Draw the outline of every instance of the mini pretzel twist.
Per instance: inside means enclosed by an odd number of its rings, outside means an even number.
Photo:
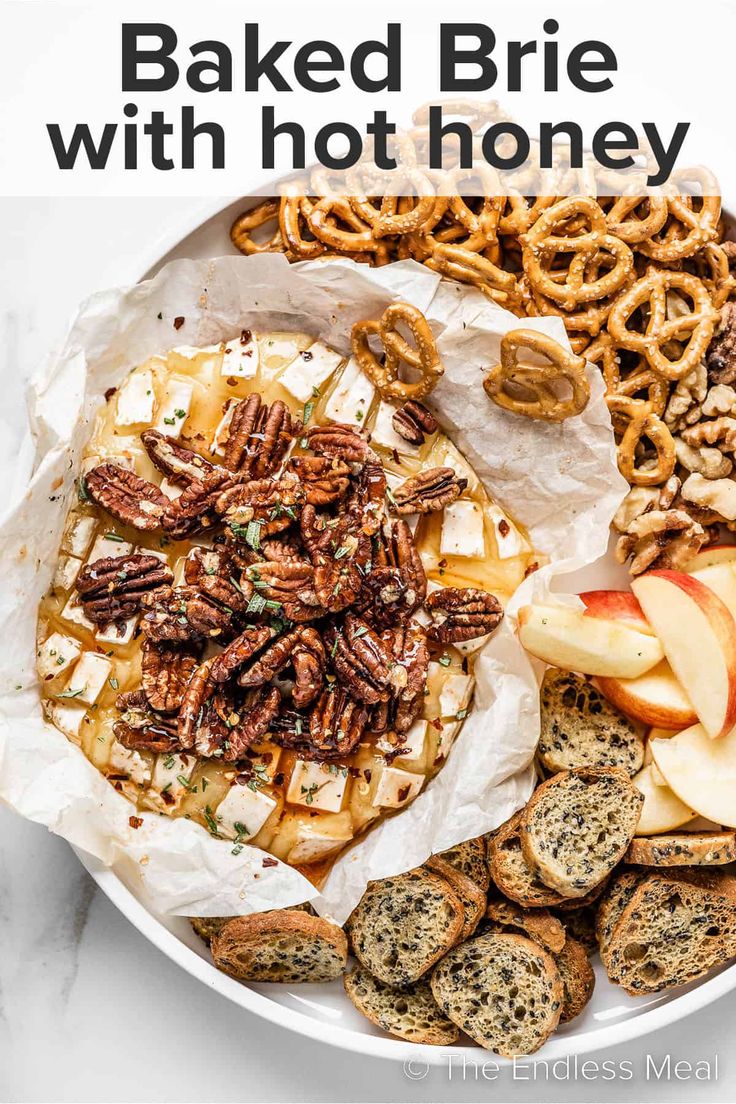
[[[424,264],[441,275],[475,286],[486,296],[501,305],[514,309],[520,303],[520,295],[515,275],[503,270],[480,254],[459,246],[434,243]]]
[[[431,393],[444,371],[434,337],[425,316],[410,303],[398,302],[387,307],[380,320],[366,320],[358,322],[353,326],[351,338],[353,354],[360,367],[379,391],[381,398],[403,402],[408,400],[421,401]],[[422,374],[416,381],[400,380],[399,373],[402,362]],[[376,335],[382,343],[385,355],[382,361],[370,347],[369,339]],[[402,324],[408,329],[414,341],[413,347],[395,327]]]
[[[701,280],[686,272],[651,269],[617,300],[608,318],[608,333],[618,346],[643,354],[651,368],[667,380],[678,380],[689,373],[701,360],[712,338],[718,315],[711,302],[707,289]],[[667,294],[670,290],[679,291],[692,301],[692,311],[670,318]],[[628,323],[638,311],[649,312],[643,332],[628,328]],[[683,345],[679,356],[670,356],[673,341]]]
[[[494,402],[504,409],[530,418],[552,422],[559,422],[581,413],[590,398],[590,387],[585,372],[585,359],[569,352],[546,334],[531,329],[516,329],[506,333],[501,342],[501,360],[488,374],[483,383],[485,391]],[[518,363],[518,354],[523,348],[546,359],[545,365],[522,365]],[[560,385],[569,387],[570,395],[563,398],[559,392]]]
[[[632,486],[660,486],[673,474],[676,460],[674,440],[668,428],[658,415],[651,412],[643,412],[631,418],[618,447],[618,466],[622,474]],[[656,464],[637,467],[637,450],[647,438],[656,450]]]
[[[291,253],[300,260],[316,259],[325,253],[325,247],[320,241],[313,238],[305,238],[303,234],[303,227],[308,227],[308,218],[314,203],[305,195],[284,195],[281,200],[279,212],[279,225],[281,236]]]
[[[693,197],[687,196],[670,197],[667,201],[669,218],[661,233],[639,243],[638,250],[653,260],[663,263],[673,263],[692,256],[704,245],[716,239],[721,209],[720,195],[702,196],[697,207]]]
[[[264,201],[240,215],[233,224],[231,230],[231,238],[234,244],[242,253],[249,255],[272,252],[280,252],[285,248],[279,225],[279,216],[280,204],[278,199],[270,199]],[[270,223],[274,223],[274,231],[270,239],[260,242],[254,241],[252,235],[253,231]]]

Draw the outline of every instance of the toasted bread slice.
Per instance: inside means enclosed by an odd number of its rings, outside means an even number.
[[[347,939],[341,928],[323,918],[294,910],[279,910],[234,918],[212,937],[211,949],[215,965],[222,971],[239,980],[245,981],[298,983],[330,981],[340,976],[347,962]]]
[[[439,853],[439,857],[476,883],[476,884],[484,893],[488,891],[490,880],[486,852],[486,838],[482,836],[465,841]]]
[[[455,944],[463,928],[465,913],[461,900],[446,880],[430,870],[419,868],[397,876],[370,883],[365,894],[348,919],[352,948],[359,961],[377,979],[390,986],[406,986],[418,980]]]
[[[554,956],[564,987],[563,1007],[560,1022],[568,1022],[580,1014],[591,998],[595,984],[595,975],[589,961],[585,946],[573,938],[568,936],[562,949]]]
[[[559,1023],[564,993],[561,977],[552,956],[535,942],[521,935],[490,931],[453,948],[436,966],[431,977],[432,992],[442,1011],[480,1046],[507,1057],[533,1053],[543,1044]]]
[[[211,939],[234,917],[190,917],[189,919],[191,926],[197,935],[209,946]]]
[[[641,837],[633,839],[624,857],[627,863],[661,867],[684,866],[719,866],[736,861],[736,831],[724,831],[722,832],[699,832],[671,834],[652,837]]]
[[[647,874],[625,907],[615,927],[608,950],[607,967],[609,977],[633,995],[657,992],[686,984],[736,957],[736,878],[722,871],[681,869],[676,871],[658,871]]]
[[[429,981],[424,979],[399,990],[383,984],[362,967],[358,967],[343,977],[346,994],[357,1009],[373,1023],[389,1033],[411,1042],[433,1045],[451,1045],[457,1041],[459,1034],[457,1026],[443,1014],[433,997]]]
[[[595,900],[602,890],[602,886],[596,887],[585,897],[567,899],[543,883],[528,866],[522,851],[520,825],[524,809],[515,814],[495,833],[488,846],[491,880],[504,896],[526,908],[556,907],[562,909],[583,907]]]
[[[487,903],[486,893],[473,881],[438,855],[429,858],[426,866],[447,881],[462,903],[464,916],[462,929],[459,936],[459,942],[467,939],[473,934],[485,912]]]
[[[485,914],[487,920],[501,928],[515,930],[525,935],[552,953],[560,952],[565,944],[566,935],[563,924],[546,909],[524,909],[514,903],[505,900],[489,901]]]
[[[583,945],[589,955],[598,951],[598,945],[596,931],[596,913],[595,906],[588,906],[581,909],[560,911],[557,917],[563,925],[567,936],[571,937]]]
[[[607,886],[598,905],[595,924],[596,936],[601,960],[606,968],[608,963],[608,951],[615,928],[627,904],[645,876],[644,872],[624,869],[616,873]]]
[[[552,773],[580,767],[617,767],[632,776],[641,769],[644,755],[644,739],[637,727],[604,698],[598,689],[585,676],[550,667],[545,673],[540,693],[541,729],[537,755],[545,770]]]
[[[520,823],[520,837],[524,859],[540,880],[566,898],[582,898],[606,879],[625,853],[636,829],[644,798],[625,772],[616,768],[589,768],[585,767],[559,773],[538,787],[525,808]]]

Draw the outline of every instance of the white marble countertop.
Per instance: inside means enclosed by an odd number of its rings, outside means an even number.
[[[413,1082],[399,1065],[345,1054],[268,1025],[209,991],[148,943],[99,892],[64,841],[0,808],[0,1102],[175,1101],[470,1101],[491,1099],[520,1101],[733,1101],[736,1097],[736,1054],[732,1043],[736,1009],[736,992],[667,1030],[589,1058],[617,1064],[632,1063],[633,1079],[585,1079],[581,1071],[576,1080],[538,1064],[536,1081],[485,1080],[482,1070],[435,1070]],[[4,200],[0,206],[0,239],[4,245],[0,287],[0,379],[0,463],[15,455],[23,411],[23,381],[59,336],[78,302],[94,289],[130,280],[159,238],[192,210],[194,200]],[[647,1055],[659,1064],[668,1053],[676,1061],[710,1062],[711,1080],[647,1077]]]

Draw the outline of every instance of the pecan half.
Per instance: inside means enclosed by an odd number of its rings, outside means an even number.
[[[236,536],[245,535],[244,531],[252,520],[260,523],[260,537],[264,538],[285,530],[297,519],[304,499],[304,490],[298,478],[292,473],[286,473],[278,480],[265,479],[246,482],[227,489],[217,498],[216,509]]]
[[[131,471],[111,463],[102,463],[87,473],[84,480],[89,496],[110,515],[123,523],[141,531],[153,531],[160,528],[162,519],[170,501],[153,483],[141,478]]]
[[[217,605],[190,587],[171,588],[167,586],[143,596],[140,603],[144,611],[141,620],[141,628],[146,638],[154,642],[181,642],[203,638],[211,639],[228,638],[232,630],[232,616],[229,611]]]
[[[143,689],[119,695],[115,704],[121,715],[119,720],[113,724],[113,731],[117,739],[129,750],[146,751],[157,753],[169,753],[180,749],[176,718],[158,716],[150,707]]]
[[[312,758],[324,760],[339,759],[353,751],[360,741],[367,725],[369,714],[367,709],[356,701],[342,688],[333,686],[323,691],[314,706],[309,717],[309,745]]]
[[[305,501],[316,506],[324,506],[333,504],[345,496],[350,485],[350,467],[341,460],[334,459],[324,456],[300,456],[290,458],[286,469],[294,472],[303,483],[305,490]]]
[[[392,424],[395,431],[403,438],[409,442],[418,446],[424,443],[425,435],[432,435],[438,431],[438,424],[429,410],[421,403],[410,399],[400,407],[393,415]]]
[[[226,546],[221,545],[213,549],[198,547],[192,548],[184,564],[184,577],[187,584],[203,593],[209,598],[235,612],[245,612],[254,589],[247,581],[237,579],[240,573],[234,562],[232,554]]]
[[[385,516],[386,477],[382,465],[374,458],[368,460],[362,468],[358,477],[351,497],[347,505],[347,512],[358,530],[369,537],[378,532]]]
[[[493,632],[499,625],[503,617],[503,609],[493,594],[474,588],[462,588],[448,587],[434,592],[427,597],[425,607],[432,617],[432,623],[427,629],[427,635],[432,639],[441,643],[451,643],[469,640]]]
[[[238,706],[237,712],[240,720],[229,730],[222,758],[227,762],[236,761],[242,757],[252,745],[262,739],[269,730],[278,713],[281,702],[281,696],[278,689],[274,687],[251,690]]]
[[[144,639],[141,654],[141,684],[149,706],[155,711],[163,713],[173,713],[179,711],[187,685],[198,665],[198,660],[193,650],[169,644],[157,644]]]
[[[347,463],[363,463],[369,455],[373,455],[368,443],[352,426],[339,423],[334,423],[330,425],[316,426],[309,429],[306,435],[311,449],[319,455],[332,459],[341,460]]]
[[[293,420],[287,405],[278,399],[271,406],[263,405],[259,395],[254,393],[237,404],[232,414],[224,458],[225,467],[241,474],[250,480],[260,480],[273,474],[281,462],[290,444],[300,429],[300,423]]]
[[[201,479],[205,474],[213,470],[214,465],[203,456],[183,446],[154,428],[150,428],[141,433],[141,440],[152,462],[171,482],[186,486],[192,481]]]
[[[408,479],[393,491],[394,509],[400,515],[416,513],[425,514],[443,509],[458,498],[467,485],[467,479],[457,477],[453,469],[449,467],[437,467],[425,471]]]
[[[300,623],[315,619],[324,615],[326,611],[319,603],[316,595],[314,582],[315,570],[311,563],[301,560],[287,560],[283,562],[260,562],[245,568],[244,581],[267,601],[280,603],[286,617],[293,622]]]
[[[380,636],[390,649],[401,674],[394,673],[394,681],[397,685],[394,697],[376,707],[371,725],[373,731],[380,732],[390,729],[399,734],[406,732],[422,710],[429,666],[429,654],[425,631],[418,623],[412,622],[397,628],[385,630]]]
[[[127,556],[101,558],[82,568],[75,584],[86,615],[92,622],[105,624],[130,618],[139,610],[143,595],[173,581],[173,574],[165,564],[155,556],[143,554],[135,554]]]
[[[232,692],[221,686],[215,686],[203,676],[202,688],[193,699],[194,704],[199,703],[193,721],[189,723],[191,713],[187,713],[187,733],[191,728],[191,737],[198,754],[205,757],[216,757],[228,762],[236,761],[245,754],[248,748],[264,736],[279,711],[281,697],[277,688],[266,688],[254,691],[237,701]]]
[[[272,630],[266,626],[252,626],[247,628],[238,636],[213,660],[210,670],[210,677],[216,684],[225,682],[269,642],[274,635]]]
[[[250,687],[262,685],[276,676],[290,664],[293,652],[301,638],[301,629],[295,629],[274,640],[272,644],[262,653],[253,665],[239,675],[238,681],[241,686]]]
[[[223,492],[227,489],[233,487],[234,476],[220,468],[213,468],[201,477],[190,482],[178,498],[170,502],[163,520],[163,528],[173,537],[182,538],[203,530],[211,529],[217,522],[216,505]]]
[[[356,699],[370,705],[386,700],[396,685],[396,666],[391,650],[376,632],[363,620],[352,614],[346,614],[342,627],[331,625],[325,635],[333,665],[338,679]]]
[[[314,580],[315,592],[320,605],[330,612],[339,612],[353,604],[360,594],[367,566],[371,556],[371,542],[348,510],[333,519],[318,514],[313,506],[307,504],[302,511],[301,522],[302,538],[314,567]]]
[[[194,745],[201,714],[205,706],[216,690],[216,685],[210,677],[210,670],[213,662],[212,658],[198,666],[191,676],[181,702],[178,720],[178,735],[180,743],[183,748],[188,749]]]
[[[299,631],[299,640],[292,653],[291,659],[295,674],[295,681],[292,696],[294,704],[298,709],[304,708],[312,703],[324,686],[327,657],[320,636],[313,628],[305,627]]]
[[[726,303],[722,309],[720,323],[706,353],[706,360],[709,382],[716,384],[731,384],[736,382],[736,303],[732,301]]]

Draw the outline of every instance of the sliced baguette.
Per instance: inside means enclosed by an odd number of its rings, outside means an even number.
[[[662,867],[685,866],[719,866],[736,861],[736,832],[732,831],[718,832],[684,833],[657,836],[648,838],[640,837],[633,839],[624,858],[627,863]]]
[[[349,928],[353,952],[363,966],[377,979],[390,986],[400,987],[412,984],[428,971],[456,942],[463,928],[465,914],[462,903],[447,881],[434,872],[422,868],[371,883],[349,919]]]
[[[434,969],[431,979],[432,992],[441,1010],[479,1045],[507,1057],[533,1053],[543,1044],[559,1023],[564,993],[559,972],[551,955],[532,940],[520,935],[493,931],[472,939],[452,949]]]
[[[422,980],[400,990],[385,985],[363,968],[359,966],[343,978],[346,994],[356,1008],[373,1023],[393,1035],[411,1042],[433,1045],[450,1045],[458,1041],[459,1028],[442,1013],[435,1000],[428,980]]]
[[[736,878],[721,871],[680,869],[676,871],[658,871],[647,874],[625,907],[614,929],[608,952],[607,970],[610,978],[632,995],[657,992],[686,984],[736,957]]]
[[[497,831],[489,842],[489,867],[492,881],[504,896],[526,908],[536,908],[555,907],[563,909],[583,907],[596,899],[603,887],[597,887],[585,897],[567,899],[544,884],[531,870],[524,857],[521,844],[520,825],[524,809],[515,814]]]
[[[216,967],[236,979],[245,981],[299,983],[332,981],[343,973],[347,960],[347,939],[341,928],[320,917],[294,910],[280,910],[265,913],[231,918],[211,939],[211,950]]]
[[[598,950],[598,944],[596,934],[596,911],[594,906],[588,906],[581,909],[561,911],[558,917],[564,928],[567,936],[571,937],[583,945],[590,956]]]
[[[583,898],[605,880],[626,852],[636,829],[644,798],[632,783],[626,772],[616,768],[589,768],[585,767],[559,773],[538,787],[525,808],[520,823],[520,837],[524,859],[540,880],[566,898]]]
[[[578,1016],[592,997],[595,984],[595,975],[589,961],[585,946],[573,938],[568,937],[562,949],[554,956],[564,987],[563,1007],[560,1022],[566,1023]]]
[[[598,689],[582,675],[550,667],[545,674],[540,692],[541,730],[537,753],[544,770],[553,773],[579,767],[618,767],[633,777],[641,768],[644,756],[644,739],[636,726],[605,699]]]
[[[439,853],[439,857],[476,883],[479,888],[484,892],[488,891],[490,879],[486,854],[486,837],[477,837],[463,842]]]
[[[190,917],[189,920],[191,926],[197,935],[209,946],[212,939],[233,917]]]
[[[458,940],[462,941],[469,938],[473,934],[485,912],[487,903],[486,893],[473,881],[438,855],[429,858],[426,866],[447,881],[461,902],[463,909],[463,924]]]
[[[607,969],[608,963],[608,952],[615,928],[626,906],[646,874],[641,871],[625,870],[616,874],[609,883],[600,899],[597,910],[595,926],[598,947],[602,963]]]
[[[565,943],[566,935],[563,924],[546,909],[524,909],[514,903],[504,900],[490,901],[484,914],[487,920],[501,928],[515,930],[522,933],[552,953],[561,951]]]

